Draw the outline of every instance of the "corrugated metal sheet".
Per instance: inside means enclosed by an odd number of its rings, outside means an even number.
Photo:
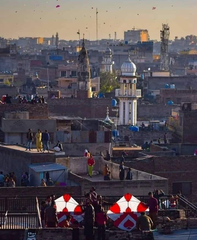
[[[72,131],[72,143],[80,143],[81,141],[80,131]]]
[[[90,131],[89,134],[89,143],[96,143],[97,141],[97,132],[95,131]]]
[[[81,131],[80,134],[81,138],[81,142],[84,143],[89,143],[89,131]]]
[[[111,141],[111,131],[106,131],[105,134],[105,140],[104,138],[105,142],[106,143],[110,143]]]
[[[71,133],[69,132],[65,132],[64,135],[64,142],[67,143],[71,143]]]
[[[64,141],[64,131],[57,131],[56,134],[56,141],[60,141],[62,144]]]
[[[102,131],[97,131],[97,143],[104,143],[104,132]]]

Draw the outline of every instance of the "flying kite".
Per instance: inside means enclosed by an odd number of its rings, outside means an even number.
[[[152,10],[155,10],[156,8],[157,7],[152,7]]]
[[[110,208],[107,213],[108,217],[114,221],[114,225],[120,229],[125,231],[129,231],[133,230],[136,226],[137,219],[140,214],[138,213],[142,212],[149,211],[148,206],[147,206],[139,200],[132,195],[128,193],[127,193],[112,206]]]
[[[60,8],[60,5],[56,5],[56,8]]]
[[[77,222],[81,222],[83,219],[81,206],[68,194],[66,194],[55,200],[56,208],[58,215],[58,225],[59,227],[63,227],[64,225],[65,220],[66,220],[68,215],[71,215],[73,219],[77,221]]]

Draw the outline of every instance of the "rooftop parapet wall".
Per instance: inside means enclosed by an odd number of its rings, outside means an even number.
[[[28,172],[28,165],[31,164],[36,163],[40,163],[55,162],[55,158],[54,154],[49,154],[26,152],[24,148],[17,146],[10,146],[0,145],[0,170],[4,172],[4,173],[15,172],[16,177],[18,181],[17,180],[17,185],[20,185],[20,180],[23,173],[24,172]]]
[[[163,189],[165,193],[168,193],[168,180],[164,178],[163,179],[153,180],[125,180],[123,181],[117,180],[103,181],[105,180],[96,181],[94,180],[94,176],[90,179],[85,179],[82,177],[78,175],[71,173],[69,173],[69,179],[81,185],[81,189],[82,193],[85,192],[89,192],[90,188],[94,186],[96,189],[97,193],[102,195],[103,196],[121,196],[129,192],[130,193],[137,196],[142,196],[146,195],[147,197],[148,192],[152,191],[155,189]]]
[[[69,158],[62,158],[56,159],[56,162],[65,166],[72,172],[75,174],[80,175],[85,175],[88,173],[87,170],[87,161],[88,159],[84,157],[75,157],[71,158],[67,157]],[[94,157],[95,163],[94,167],[94,171],[97,171],[102,174],[105,164],[108,164],[108,166],[110,170],[112,179],[115,180],[119,180],[119,164],[114,163],[110,161],[106,161],[101,157],[97,156],[99,157]],[[133,176],[133,180],[166,180],[168,179],[159,176],[148,173],[134,169],[131,169]],[[125,167],[125,176],[126,178],[126,173],[129,167]]]
[[[84,118],[100,118],[105,119],[106,115],[106,110],[108,106],[109,108],[109,115],[115,117],[116,112],[112,112],[111,101],[111,99],[107,98],[96,99],[92,98],[87,99],[69,98],[66,98],[62,99],[48,99],[49,113],[52,116],[58,115],[56,116],[72,116]]]
[[[24,111],[30,112],[29,113],[29,118],[32,119],[48,119],[48,105],[46,104],[25,104],[14,103],[10,104],[1,104],[0,107],[0,124],[1,122],[2,117],[4,117],[4,113],[7,112]]]

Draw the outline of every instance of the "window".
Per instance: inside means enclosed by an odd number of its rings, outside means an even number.
[[[176,182],[172,184],[172,190],[173,194],[177,194],[179,190],[180,191],[182,191],[180,192],[184,195],[188,195],[192,194],[192,183],[190,182]]]
[[[181,98],[177,98],[177,104],[180,104],[181,102]]]
[[[61,71],[61,77],[66,77],[66,71]]]
[[[76,77],[77,76],[77,72],[75,71],[71,71],[71,77]]]
[[[94,91],[96,91],[96,87],[92,87],[92,91],[96,92]]]
[[[0,83],[3,83],[4,81],[4,79],[0,79]]]
[[[133,122],[134,120],[133,124],[135,125],[137,123],[136,114],[137,109],[137,105],[136,100],[133,105]]]
[[[125,102],[123,102],[123,125],[125,125]]]

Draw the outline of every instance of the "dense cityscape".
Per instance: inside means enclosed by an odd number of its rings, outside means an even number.
[[[91,10],[95,11],[95,40],[90,40],[87,30],[76,29],[76,40],[67,40],[62,37],[59,31],[51,32],[51,36],[23,37],[10,38],[0,35],[0,205],[0,240],[116,240],[163,240],[167,239],[188,240],[197,239],[197,168],[196,164],[197,152],[197,36],[193,33],[180,36],[171,30],[171,24],[164,20],[158,31],[158,39],[154,40],[148,28],[129,27],[119,35],[116,31],[103,40],[100,36],[100,22],[105,25],[104,19],[100,17],[100,11],[92,5]],[[55,7],[56,11],[62,7],[62,2],[57,0]],[[149,10],[153,12],[157,11],[157,6],[153,5]],[[17,15],[20,10],[14,10]],[[141,14],[135,12],[136,17]]]

